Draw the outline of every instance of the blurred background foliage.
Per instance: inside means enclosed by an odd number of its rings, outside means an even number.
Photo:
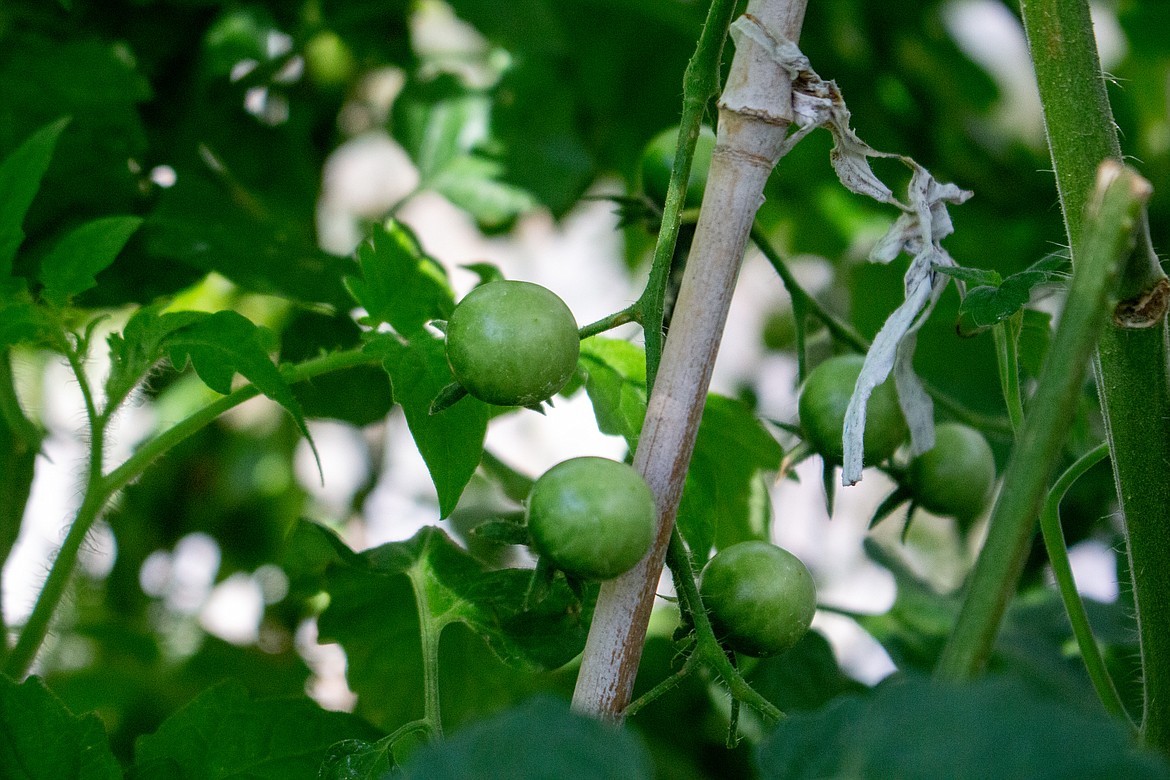
[[[0,9],[0,159],[47,121],[72,116],[26,224],[28,238],[16,272],[35,280],[38,255],[76,224],[104,215],[139,214],[146,224],[81,304],[109,310],[177,294],[200,306],[234,306],[282,334],[281,360],[299,360],[359,341],[340,279],[356,267],[346,247],[322,241],[323,172],[332,154],[355,139],[386,133],[407,153],[417,176],[383,212],[360,214],[355,234],[419,192],[435,191],[470,214],[485,234],[504,234],[534,209],[562,218],[588,193],[637,190],[637,157],[646,141],[679,118],[682,73],[705,14],[704,3],[687,0],[417,0],[58,0],[7,0]],[[221,421],[182,445],[125,492],[107,521],[118,552],[111,568],[83,576],[41,673],[72,710],[100,713],[122,758],[175,708],[219,679],[238,679],[255,695],[303,693],[310,679],[305,620],[321,612],[321,550],[296,529],[300,517],[360,525],[361,505],[381,470],[379,436],[369,434],[371,464],[345,506],[324,507],[310,500],[293,473],[298,434],[288,420],[262,416]],[[957,231],[946,244],[960,264],[1012,273],[1061,248],[1063,229],[1036,108],[968,42],[973,8],[1009,24],[1018,10],[994,1],[811,2],[800,44],[819,73],[841,85],[860,136],[876,148],[906,154],[976,195],[953,214]],[[828,135],[815,133],[779,164],[758,219],[786,256],[817,256],[831,276],[817,296],[870,337],[900,299],[903,265],[873,266],[862,260],[892,215],[840,189],[827,162]],[[1113,41],[1109,89],[1125,149],[1160,193],[1170,184],[1170,8],[1162,0],[1121,0],[1100,9]],[[745,753],[723,748],[725,699],[706,680],[691,679],[636,718],[665,778],[747,773]],[[951,289],[919,338],[918,369],[929,382],[971,410],[1003,415],[990,334],[963,339],[954,330],[959,295]],[[444,646],[445,704],[453,726],[498,709],[537,689],[568,691],[566,676],[507,672],[461,627]],[[209,633],[177,594],[182,547],[193,539],[216,552],[206,588],[239,575],[274,583],[255,634],[232,643]],[[1056,601],[1041,599],[1011,623],[998,661],[1061,700],[1092,707],[1083,673],[1069,655]],[[953,614],[955,601],[897,569],[899,599],[890,613],[862,622],[904,669],[928,670]],[[823,638],[814,633],[791,656],[758,664],[750,678],[787,711],[809,709],[862,686],[842,674]],[[384,372],[354,368],[297,390],[308,416],[379,427],[393,404]],[[1098,468],[1069,496],[1069,543],[1094,536],[1115,547],[1109,471]],[[1095,610],[1124,681],[1134,679],[1124,589],[1120,603]],[[202,397],[183,377],[161,375],[143,393],[157,408],[187,410]],[[358,701],[358,712],[387,731],[412,716],[417,690],[403,702]],[[668,629],[651,638],[639,691],[666,676],[674,659]],[[1081,419],[1071,422],[1070,457],[1088,448],[1100,432],[1088,390]],[[1024,347],[1024,371],[1034,377],[1046,346],[1047,317],[1037,312]],[[376,689],[397,672],[351,654],[351,686]],[[643,270],[652,236],[640,223],[624,228],[630,271]],[[773,350],[792,353],[790,312],[777,309],[762,337]],[[1155,196],[1149,217],[1155,245],[1170,247],[1170,198]],[[486,477],[474,483],[467,513],[489,513],[505,505]],[[414,611],[399,605],[378,618],[413,625]],[[1043,584],[1043,556],[1036,555],[1025,586]],[[1039,308],[1056,311],[1060,290],[1047,290]]]

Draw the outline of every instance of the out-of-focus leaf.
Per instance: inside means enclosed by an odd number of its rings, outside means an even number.
[[[43,127],[27,139],[0,163],[0,279],[13,273],[12,261],[24,238],[23,221],[48,167],[58,138],[68,123],[69,119],[61,119]]]
[[[39,678],[33,676],[19,684],[4,676],[0,676],[0,729],[5,737],[0,740],[0,775],[6,778],[36,780],[56,780],[60,778],[76,778],[80,780],[114,780],[122,777],[121,769],[111,752],[103,724],[94,714],[76,717],[45,686]]]
[[[1018,345],[1018,357],[1021,371],[1027,376],[1038,377],[1051,341],[1052,331],[1052,314],[1036,309],[1028,308],[1024,310]]]
[[[783,453],[779,444],[747,406],[739,401],[711,394],[707,398],[678,514],[679,530],[694,555],[704,561],[713,546],[725,547],[740,541],[767,537],[770,506],[765,488],[762,501],[752,500],[758,494],[756,481],[761,473],[778,469]]]
[[[940,273],[970,285],[983,286],[997,286],[1003,281],[1003,277],[996,271],[992,269],[970,268],[958,266],[940,266],[935,269]]]
[[[1007,679],[985,678],[969,684],[950,684],[914,677],[882,683],[869,697],[842,697],[818,712],[795,714],[781,722],[760,748],[756,756],[761,778],[789,779],[834,777],[963,778],[1010,777],[1044,778],[1089,777],[1170,778],[1170,769],[1159,756],[1139,751],[1128,739],[1123,725],[1105,714],[1079,711],[1043,698]]]
[[[763,659],[749,671],[746,677],[756,691],[771,701],[785,713],[807,711],[821,707],[837,697],[866,690],[865,686],[844,674],[837,663],[832,648],[822,635],[816,631],[809,631],[794,647],[779,656]]]
[[[51,345],[53,331],[57,327],[48,312],[34,302],[22,279],[0,279],[0,348],[21,343],[34,343],[44,346]],[[58,339],[64,337],[58,334]]]
[[[64,306],[71,297],[94,287],[97,283],[95,275],[112,264],[131,236],[143,222],[139,217],[105,217],[82,224],[61,238],[41,260],[39,277],[44,286],[43,297],[53,305]]]
[[[39,238],[62,225],[105,215],[137,213],[143,205],[141,163],[148,145],[138,104],[150,98],[151,86],[137,69],[133,51],[117,36],[103,35],[83,23],[80,29],[66,25],[74,34],[62,34],[65,30],[32,30],[18,23],[7,28],[0,65],[0,157],[37,129],[66,115],[72,118],[60,137],[24,227],[30,237]]]
[[[488,720],[468,727],[445,741],[423,748],[403,767],[404,778],[423,780],[461,780],[472,777],[488,780],[541,780],[554,777],[560,780],[634,780],[654,777],[653,767],[644,749],[632,733],[570,711],[568,704],[546,697],[539,697]]]
[[[453,294],[440,267],[424,254],[414,234],[405,225],[391,220],[386,225],[376,227],[368,240],[359,247],[357,256],[362,275],[346,277],[346,284],[354,299],[365,308],[374,323],[388,323],[404,336],[412,338],[421,331],[428,320],[448,317],[453,307]]]
[[[134,777],[146,780],[177,778],[181,780],[215,780],[241,777],[278,779],[293,777],[314,777],[330,746],[345,739],[377,739],[377,733],[365,722],[347,713],[326,711],[307,698],[253,700],[239,683],[225,683],[209,689],[168,718],[156,732],[139,739],[136,747]]]
[[[463,491],[481,461],[489,414],[488,405],[472,397],[466,397],[438,414],[430,414],[431,404],[442,389],[453,381],[443,342],[422,332],[405,345],[390,335],[372,342],[369,348],[377,350],[383,355],[383,366],[390,377],[395,402],[402,406],[414,441],[427,466],[437,491],[441,516],[446,517],[453,511]]]
[[[519,216],[537,205],[536,200],[526,190],[502,180],[504,169],[500,163],[480,155],[467,155],[452,160],[439,172],[429,180],[430,187],[475,217],[481,228],[487,231],[501,230],[512,224]]]

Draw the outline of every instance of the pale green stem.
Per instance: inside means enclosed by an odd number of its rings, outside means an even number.
[[[1046,492],[1078,403],[1087,367],[1098,335],[1104,325],[1111,296],[1116,286],[1121,263],[1132,247],[1135,225],[1150,191],[1148,183],[1128,169],[1111,163],[1107,173],[1103,171],[1098,197],[1081,243],[1066,305],[1039,378],[1038,387],[1006,468],[1003,485],[990,519],[988,536],[971,576],[955,629],[942,651],[936,670],[937,677],[954,680],[968,679],[982,671],[990,654],[1006,608],[1017,587]]]
[[[1102,443],[1079,459],[1060,476],[1050,491],[1040,518],[1042,535],[1057,586],[1063,601],[1088,674],[1101,702],[1107,711],[1133,726],[1108,671],[1094,636],[1072,572],[1060,520],[1060,503],[1070,487],[1087,471],[1109,455],[1108,444]]]

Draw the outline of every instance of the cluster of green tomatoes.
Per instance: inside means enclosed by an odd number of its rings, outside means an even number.
[[[568,306],[553,291],[524,281],[494,281],[473,289],[458,303],[447,324],[447,358],[454,377],[470,395],[494,405],[531,406],[547,399],[563,388],[576,370],[579,348],[578,327]],[[654,494],[643,478],[627,463],[599,457],[576,457],[553,466],[535,481],[527,499],[526,520],[531,547],[549,564],[579,581],[601,581],[618,577],[633,568],[647,555],[656,537],[658,513]],[[795,644],[806,633],[815,611],[816,593],[810,573],[794,555],[766,542],[749,541],[721,550],[704,568],[700,588],[714,625],[728,646],[745,653],[761,656],[779,653]]]
[[[488,403],[505,406],[533,406],[547,400],[566,385],[576,370],[580,345],[577,324],[569,307],[549,289],[524,281],[493,281],[473,289],[458,303],[446,326],[446,355],[455,380],[472,396]],[[623,575],[645,558],[659,533],[655,496],[642,477],[628,464],[600,457],[578,457],[556,464],[535,482],[527,499],[526,519],[531,548],[548,564],[578,581],[603,581]],[[816,592],[810,572],[796,556],[770,543],[750,540],[720,550],[701,571],[700,593],[719,637],[729,648],[753,656],[773,656],[792,647],[808,630],[816,608]],[[990,450],[980,434],[963,426],[938,426],[936,448],[913,461],[908,472],[920,505],[936,513],[964,516],[981,512],[995,475]],[[840,461],[843,415],[859,371],[861,357],[847,356],[827,359],[808,376],[800,395],[801,427],[807,442],[829,462]],[[905,438],[906,428],[891,387],[882,385],[870,400],[865,439],[866,463],[888,459]],[[673,162],[676,128],[653,139],[642,156],[643,189],[649,197],[663,201]],[[699,205],[715,139],[709,130],[702,134],[687,190],[687,206]]]

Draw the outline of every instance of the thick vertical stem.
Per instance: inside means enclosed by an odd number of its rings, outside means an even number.
[[[982,670],[989,656],[1006,608],[1015,592],[1048,487],[1077,404],[1093,348],[1106,318],[1123,259],[1133,247],[1133,231],[1150,193],[1149,183],[1118,163],[1103,164],[1098,203],[1078,248],[1079,263],[1075,268],[1068,299],[1041,374],[1037,390],[1016,441],[1005,474],[1004,483],[990,519],[988,536],[970,579],[956,626],[942,653],[935,673],[943,679],[967,679]]]
[[[648,556],[633,570],[602,585],[574,695],[574,708],[602,717],[618,718],[629,701],[648,623],[724,325],[741,260],[767,177],[776,163],[791,116],[791,84],[787,75],[756,44],[749,42],[738,48],[720,108],[718,136],[694,241],[633,464],[656,493],[659,511],[658,536]],[[767,28],[796,39],[804,17],[804,1],[753,0],[747,10]]]
[[[1140,231],[1138,247],[1123,270],[1115,315],[1102,332],[1094,367],[1119,496],[1123,510],[1141,648],[1145,687],[1142,733],[1146,742],[1170,754],[1170,344],[1166,316],[1170,285],[1160,268],[1145,230]],[[1071,246],[1078,246],[1084,210],[1096,166],[1105,158],[1121,158],[1120,148],[1099,63],[1087,0],[1023,0],[1021,5],[1043,106],[1054,170]]]

